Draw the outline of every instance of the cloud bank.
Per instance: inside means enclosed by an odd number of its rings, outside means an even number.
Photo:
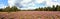
[[[34,9],[40,7],[45,7],[55,5],[60,5],[60,0],[8,0],[9,5],[12,6],[16,5],[18,7],[22,9],[27,9],[25,10],[30,9]]]

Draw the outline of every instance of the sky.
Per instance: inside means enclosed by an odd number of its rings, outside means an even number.
[[[8,0],[0,0],[0,8],[5,8],[8,4]]]
[[[10,7],[14,6],[14,5],[23,10],[31,9],[35,9],[41,7],[48,7],[48,6],[52,7],[52,5],[60,5],[60,0],[0,0],[0,8],[3,8],[9,5]]]

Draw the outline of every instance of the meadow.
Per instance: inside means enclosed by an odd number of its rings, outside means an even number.
[[[0,12],[0,19],[60,19],[60,11],[19,11],[15,12],[9,12],[11,13],[5,12]]]

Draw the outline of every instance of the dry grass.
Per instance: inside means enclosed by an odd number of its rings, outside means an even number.
[[[11,13],[4,12],[0,12],[1,16],[2,14],[7,18],[8,16],[8,19],[60,19],[60,11],[20,11],[16,12],[9,12]],[[7,16],[7,14],[8,14],[8,15]]]

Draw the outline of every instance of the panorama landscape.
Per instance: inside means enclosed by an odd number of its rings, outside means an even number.
[[[60,19],[60,0],[0,0],[0,19]]]

